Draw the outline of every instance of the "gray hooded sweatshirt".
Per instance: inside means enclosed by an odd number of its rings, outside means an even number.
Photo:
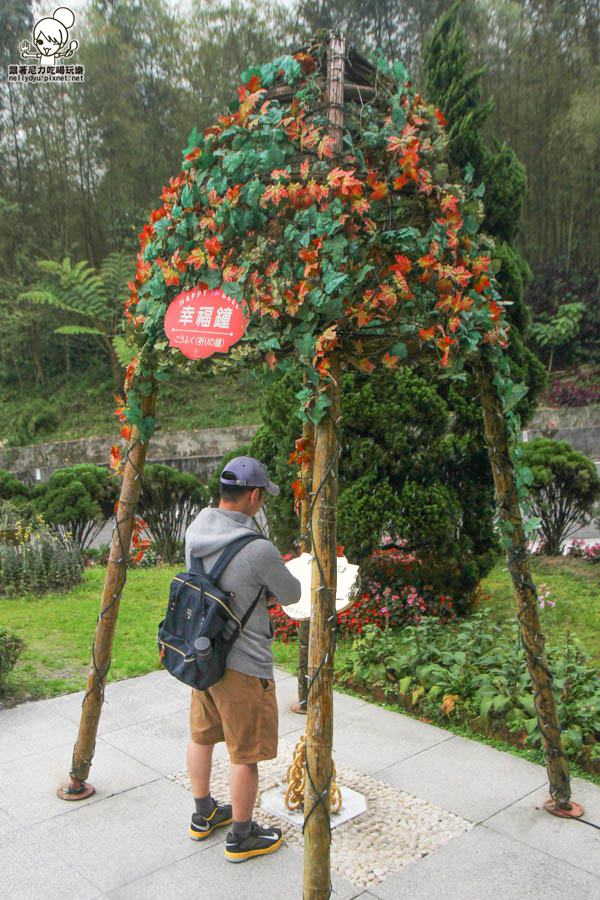
[[[263,592],[243,632],[233,645],[227,657],[227,667],[249,675],[269,679],[273,678],[272,640],[273,631],[266,603],[266,592],[272,593],[282,605],[297,603],[300,598],[301,583],[288,571],[277,548],[269,540],[257,540],[244,547],[229,564],[218,582],[223,590],[236,593],[231,603],[232,610],[240,619],[250,606],[262,587]],[[209,571],[225,547],[249,531],[259,532],[253,519],[243,513],[216,508],[204,508],[189,526],[185,536],[186,563],[189,569],[192,556],[202,558],[205,571]]]

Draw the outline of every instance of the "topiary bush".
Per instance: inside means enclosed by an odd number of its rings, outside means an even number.
[[[12,473],[8,471],[0,469],[0,502],[9,501],[15,501],[26,500],[29,496],[29,490],[26,485],[22,482]]]
[[[338,537],[351,561],[361,562],[382,544],[384,533],[407,542],[407,549],[419,556],[421,574],[418,588],[430,584],[433,594],[453,596],[458,615],[468,611],[480,579],[492,568],[498,552],[493,526],[494,500],[489,463],[481,433],[481,413],[471,385],[449,385],[441,381],[428,382],[426,375],[406,369],[382,374],[346,374],[342,380],[342,419],[338,519]],[[280,497],[270,499],[267,510],[270,531],[277,545],[285,550],[293,548],[300,526],[293,507],[292,483],[298,476],[297,467],[289,464],[299,424],[294,416],[295,396],[301,386],[299,375],[288,374],[266,391],[263,412],[264,423],[251,444],[251,454],[265,461],[274,480],[282,487]]]
[[[595,503],[600,497],[600,483],[595,464],[583,454],[575,450],[566,441],[556,441],[549,438],[537,438],[521,445],[522,460],[529,484],[529,503],[533,515],[539,518],[543,552],[549,555],[560,555],[564,543],[573,532],[590,521]]]
[[[25,642],[19,637],[11,633],[4,629],[0,629],[0,695],[4,694],[6,676],[14,667],[25,646]]]
[[[80,549],[86,549],[99,533],[106,522],[113,514],[116,501],[118,497],[118,485],[106,468],[90,464],[80,464],[55,471],[47,482],[36,486],[33,490],[32,495],[37,511],[43,516],[44,520],[55,528],[61,536],[70,536]]]
[[[153,552],[169,564],[180,560],[182,539],[188,526],[200,510],[208,503],[208,489],[199,483],[196,476],[162,464],[150,464],[145,467],[143,477],[138,509],[153,540]]]

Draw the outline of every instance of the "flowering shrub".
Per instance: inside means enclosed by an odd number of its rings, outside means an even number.
[[[279,603],[269,609],[273,627],[274,637],[284,643],[288,643],[291,639],[295,641],[300,623],[288,617]]]
[[[339,624],[344,632],[361,634],[365,625],[374,624],[381,628],[389,627],[396,628],[409,624],[418,624],[424,615],[435,615],[444,620],[455,617],[453,600],[450,596],[436,592],[431,584],[424,583],[421,573],[421,564],[416,555],[395,545],[374,551],[361,568],[361,593],[359,601],[349,610],[338,617]]]
[[[579,407],[600,401],[600,387],[596,385],[586,385],[581,382],[578,377],[573,380],[555,381],[551,386],[547,394],[547,400],[551,406]]]
[[[537,596],[539,608],[543,609],[547,607],[554,608],[556,604],[555,600],[551,599],[552,595],[549,587],[545,583],[540,583],[537,587]]]
[[[580,558],[593,563],[600,563],[600,542],[592,545],[587,545],[585,541],[581,539],[573,540],[568,552],[568,555],[572,557]]]
[[[337,621],[340,634],[361,635],[365,626],[374,625],[381,629],[419,624],[424,615],[436,615],[443,621],[456,617],[451,596],[436,593],[430,584],[420,585],[419,562],[415,555],[395,546],[375,551],[361,567],[360,596],[350,609],[338,615]],[[284,642],[295,639],[299,625],[288,617],[281,606],[277,604],[270,610],[275,637]]]

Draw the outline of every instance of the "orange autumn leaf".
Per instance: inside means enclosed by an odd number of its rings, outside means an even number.
[[[459,695],[455,694],[448,694],[443,697],[443,701],[441,705],[440,710],[443,715],[450,715],[454,709],[456,705],[457,700],[459,699]]]
[[[436,108],[434,113],[437,120],[439,124],[443,127],[447,126],[447,121],[444,115],[441,111],[440,109]]]
[[[332,135],[328,135],[319,142],[317,149],[317,154],[320,159],[327,158],[332,158],[334,154],[335,140]]]
[[[301,479],[297,479],[292,483],[291,488],[293,494],[294,500],[294,508],[297,513],[299,508],[302,501],[306,499],[306,492],[305,487]]]
[[[419,329],[419,335],[422,340],[428,340],[432,339],[435,333],[435,327],[433,326],[426,329]]]
[[[186,261],[188,266],[192,266],[196,270],[204,265],[206,259],[205,254],[200,247],[195,247],[188,256]]]
[[[399,176],[394,179],[393,184],[394,190],[399,191],[407,184],[410,179],[407,174],[403,174]]]
[[[252,93],[256,92],[261,86],[261,79],[259,75],[253,74],[249,80],[247,86],[248,92]]]
[[[122,459],[120,447],[117,445],[112,445],[110,455],[110,468],[114,471],[118,471],[121,467],[122,463]]]
[[[390,370],[398,368],[399,357],[386,352],[382,359],[382,363],[385,368]]]
[[[300,51],[293,56],[300,64],[302,68],[303,74],[309,74],[316,70],[316,63],[315,58],[311,55],[307,53]]]
[[[393,308],[397,302],[397,296],[390,284],[384,284],[374,297],[373,300],[374,305],[380,306],[382,305],[388,309]],[[404,287],[408,290],[406,283],[404,281]]]
[[[357,360],[357,365],[360,370],[370,375],[375,368],[375,366],[367,357],[363,357]]]
[[[222,247],[221,243],[217,237],[205,238],[204,245],[209,254],[216,255],[221,251]]]
[[[396,135],[392,135],[387,137],[387,150],[392,153],[399,153],[403,148],[403,142],[401,136]]]
[[[502,313],[502,309],[496,301],[492,301],[488,308],[491,314],[493,322],[497,322],[501,317]]]
[[[125,391],[128,390],[135,375],[138,371],[140,366],[140,361],[138,357],[134,357],[134,358],[129,364],[126,369],[124,384]]]

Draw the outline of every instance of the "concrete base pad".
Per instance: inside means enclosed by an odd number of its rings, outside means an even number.
[[[303,827],[304,819],[304,814],[302,810],[289,810],[284,803],[285,787],[272,789],[262,793],[260,803],[261,809],[299,828]],[[342,805],[339,813],[331,814],[330,821],[332,829],[367,811],[367,802],[364,795],[348,787],[340,786],[340,790],[342,798]]]

